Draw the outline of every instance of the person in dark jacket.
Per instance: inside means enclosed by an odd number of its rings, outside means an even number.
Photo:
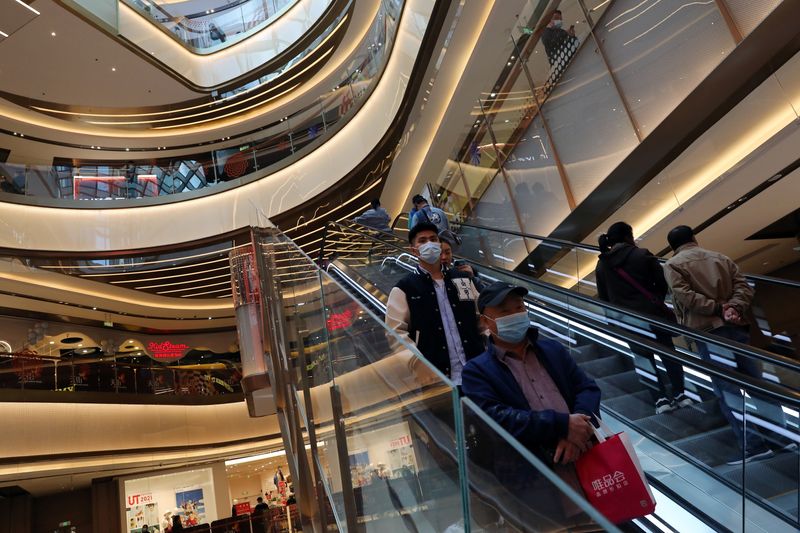
[[[549,464],[567,464],[573,462],[587,449],[593,433],[590,420],[599,410],[601,392],[595,382],[583,372],[561,344],[553,340],[539,338],[537,329],[531,326],[523,298],[528,289],[503,282],[494,282],[481,293],[478,302],[482,325],[491,332],[491,341],[486,351],[465,366],[462,376],[463,392],[520,442]]]
[[[385,320],[388,326],[417,347],[426,359],[452,380],[455,385],[460,385],[462,369],[467,361],[481,353],[484,348],[482,337],[479,333],[476,306],[478,292],[467,274],[451,269],[443,269],[441,263],[441,246],[437,226],[428,222],[420,222],[409,231],[409,240],[412,253],[420,259],[417,271],[402,278],[389,293]]]
[[[478,301],[482,324],[492,335],[487,351],[465,365],[462,377],[463,393],[490,417],[551,468],[580,494],[581,489],[572,463],[590,448],[593,435],[592,418],[599,413],[601,392],[596,383],[582,371],[564,347],[556,341],[540,338],[537,329],[531,326],[524,300],[527,289],[502,282],[495,282],[482,291]],[[502,484],[512,487],[515,494],[525,494],[525,500],[547,500],[553,488],[530,479],[535,473],[525,469],[518,459],[511,459],[517,464],[507,464],[509,458],[492,456],[489,463]],[[565,516],[573,516],[579,512],[573,505],[565,504],[563,510]],[[540,505],[533,503],[539,511]]]
[[[664,300],[669,291],[663,270],[657,258],[646,249],[637,247],[634,240],[632,226],[620,221],[611,225],[607,233],[600,236],[599,241],[601,253],[596,269],[596,279],[599,298],[603,300],[645,315],[649,315],[664,320],[674,320],[672,313],[664,304]],[[662,361],[666,370],[666,378],[658,369],[654,355],[651,351],[638,347],[632,346],[632,351],[650,361],[657,377],[658,395],[655,399],[655,414],[661,414],[695,403],[684,393],[684,371],[680,363],[665,359]],[[671,350],[674,346],[670,332],[656,329],[653,332],[658,343]]]

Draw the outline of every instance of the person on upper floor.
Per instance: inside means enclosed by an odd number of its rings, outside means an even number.
[[[545,52],[551,65],[562,62],[566,63],[570,56],[577,50],[578,40],[575,34],[575,30],[574,25],[570,26],[568,30],[563,30],[563,16],[561,10],[555,10],[550,21],[544,30],[541,37],[541,41],[545,49]]]
[[[600,236],[599,243],[601,253],[595,270],[598,295],[600,299],[636,312],[668,321],[675,321],[673,313],[664,303],[669,290],[660,262],[648,249],[636,247],[632,227],[621,221],[611,225],[606,233]],[[635,345],[630,348],[635,353],[649,360],[657,377],[658,395],[655,399],[655,414],[662,414],[695,403],[684,393],[685,377],[682,364],[666,359],[662,361],[666,370],[666,377],[659,371],[652,351]],[[671,350],[674,348],[671,332],[654,327],[653,332],[658,343]]]
[[[269,508],[269,506],[264,502],[263,497],[259,496],[258,498],[257,496],[257,503],[255,507],[254,506],[253,514],[260,514],[266,512]]]
[[[476,306],[478,292],[467,274],[453,269],[443,269],[441,262],[442,247],[436,226],[428,222],[420,222],[409,231],[409,240],[411,251],[420,260],[416,271],[399,280],[389,294],[385,319],[387,325],[408,341],[415,344],[425,358],[453,381],[454,385],[461,385],[461,375],[464,364],[484,350],[483,338],[479,333]]]
[[[358,223],[380,231],[391,232],[390,222],[391,218],[387,211],[381,206],[379,199],[376,198],[371,201],[371,208],[366,211],[353,220]]]
[[[412,228],[417,224],[423,222],[428,222],[434,224],[437,228],[437,232],[450,231],[449,222],[444,211],[436,207],[430,206],[427,200],[421,195],[416,195],[412,200],[415,207],[416,211],[411,220],[410,228]]]
[[[573,462],[587,449],[593,433],[590,420],[599,412],[601,392],[594,380],[585,374],[563,346],[554,340],[540,338],[538,329],[532,326],[524,301],[528,289],[503,282],[494,282],[483,291],[478,300],[481,324],[492,334],[487,350],[466,365],[462,375],[463,392],[499,424],[544,461],[565,464]]]

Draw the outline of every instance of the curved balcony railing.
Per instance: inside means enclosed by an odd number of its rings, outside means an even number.
[[[161,364],[146,357],[107,356],[67,358],[5,353],[0,355],[0,393],[10,399],[9,393],[29,391],[68,393],[97,393],[131,395],[148,403],[192,403],[195,399],[205,403],[241,400],[241,364],[230,361],[221,361],[204,364],[176,365]],[[158,400],[144,398],[157,396]]]
[[[341,72],[338,83],[313,103],[262,128],[258,137],[245,143],[188,156],[106,161],[76,162],[72,159],[56,159],[52,166],[0,163],[0,197],[3,201],[63,207],[84,207],[107,208],[113,206],[126,207],[171,201],[162,197],[190,193],[199,196],[235,187],[261,178],[289,165],[321,145],[352,118],[374,89],[390,56],[404,2],[397,0],[382,0],[371,27],[359,50]],[[251,84],[229,94],[219,95],[224,99],[255,90],[264,80],[254,80]],[[98,151],[98,157],[104,150],[156,152],[160,147],[137,149],[86,146]]]
[[[185,9],[176,9],[175,4],[165,4],[157,0],[123,0],[126,4],[166,32],[192,52],[200,54],[210,54],[235,44],[266,27],[293,6],[299,0],[248,0],[220,1],[217,7],[209,8],[196,12],[189,12]]]

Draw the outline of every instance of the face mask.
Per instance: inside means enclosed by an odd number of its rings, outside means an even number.
[[[432,265],[439,261],[441,254],[441,244],[437,242],[426,242],[419,246],[418,249],[420,260],[428,264]]]
[[[556,28],[562,28],[563,22],[562,20],[554,20],[553,22],[553,26]]]
[[[517,343],[523,340],[530,326],[530,320],[526,311],[517,313],[495,319],[495,323],[497,327],[497,334],[500,339],[509,343]]]

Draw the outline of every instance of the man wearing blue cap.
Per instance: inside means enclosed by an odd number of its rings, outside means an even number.
[[[491,332],[491,341],[486,352],[465,364],[462,375],[463,392],[497,422],[529,449],[547,463],[561,466],[574,462],[588,447],[593,433],[591,425],[592,415],[599,412],[601,392],[595,382],[582,371],[564,347],[556,341],[539,338],[538,330],[532,326],[523,299],[528,289],[502,282],[497,282],[485,288],[478,298],[481,324]]]

